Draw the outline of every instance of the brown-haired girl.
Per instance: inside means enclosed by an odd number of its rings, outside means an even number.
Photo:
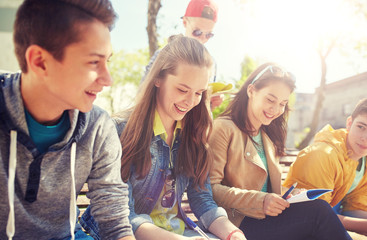
[[[212,59],[208,52],[202,44],[194,39],[178,36],[162,49],[154,63],[143,84],[135,105],[129,113],[125,113],[115,118],[122,145],[122,178],[129,183],[130,192],[129,200],[130,212],[129,218],[137,239],[188,239],[189,231],[185,230],[186,215],[181,206],[182,197],[186,189],[191,209],[199,221],[199,225],[204,231],[208,230],[221,239],[236,240],[245,240],[243,233],[228,220],[226,213],[223,209],[217,206],[213,199],[208,176],[210,165],[208,147],[208,135],[211,131],[211,118],[208,108],[207,91],[212,65]],[[194,236],[190,239],[203,239]]]
[[[210,175],[214,199],[219,205],[225,208],[231,221],[243,231],[249,240],[301,239],[351,239],[328,204],[320,200],[309,202],[297,203],[290,205],[281,195],[281,172],[279,164],[279,157],[284,155],[286,131],[287,126],[286,122],[289,109],[288,104],[289,98],[295,87],[295,79],[293,75],[274,63],[266,63],[257,68],[250,76],[231,102],[225,112],[218,118],[214,122],[213,132],[210,138],[209,143],[213,151],[214,160]]]

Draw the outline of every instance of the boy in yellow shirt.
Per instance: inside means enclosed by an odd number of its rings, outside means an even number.
[[[296,160],[292,165],[283,186],[290,187],[294,182],[298,182],[298,187],[309,189],[317,188],[332,189],[333,191],[322,196],[321,198],[328,202],[336,211],[339,217],[346,229],[352,231],[367,235],[367,175],[366,166],[367,144],[367,98],[360,101],[355,108],[351,116],[347,117],[346,128],[335,130],[329,125],[325,126],[315,137],[314,142],[299,153]]]

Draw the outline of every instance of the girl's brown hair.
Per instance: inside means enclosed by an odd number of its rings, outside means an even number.
[[[257,91],[271,84],[275,81],[281,81],[288,85],[292,93],[295,88],[295,78],[291,73],[283,71],[281,67],[274,63],[265,63],[257,68],[254,72],[252,72],[237,94],[235,96],[221,116],[226,116],[230,118],[242,132],[248,135],[253,135],[253,128],[247,114],[249,98],[247,92],[247,88],[252,83]],[[285,152],[285,142],[287,131],[287,120],[289,111],[289,107],[287,103],[284,113],[280,116],[272,121],[269,125],[262,125],[261,128],[269,137],[274,144],[277,156],[283,156]]]
[[[137,97],[136,104],[130,111],[127,123],[121,135],[122,153],[122,163],[121,174],[124,181],[127,181],[130,175],[131,166],[134,166],[139,178],[145,177],[148,173],[151,167],[151,156],[150,147],[153,135],[153,124],[157,102],[156,100],[157,88],[155,84],[157,80],[165,80],[167,75],[175,75],[178,65],[183,63],[210,69],[213,64],[212,59],[210,55],[203,45],[196,40],[186,37],[176,36],[162,49],[145,79]],[[208,156],[208,147],[207,142],[212,126],[211,116],[208,109],[207,91],[204,91],[200,103],[185,115],[182,121],[181,140],[178,152],[177,160],[174,167],[176,174],[182,174],[194,180],[194,185],[203,187],[207,177],[210,163],[206,160]]]

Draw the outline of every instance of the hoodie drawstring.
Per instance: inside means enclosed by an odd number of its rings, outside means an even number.
[[[76,143],[74,142],[73,141],[71,148],[70,170],[71,172],[71,189],[70,208],[70,219],[69,217],[71,236],[71,240],[74,240],[75,238],[74,233],[76,222],[76,217],[77,219],[76,212],[76,197],[75,182],[75,178],[74,174],[75,170],[76,147]]]
[[[9,208],[9,212],[6,230],[7,235],[9,240],[13,240],[12,239],[15,233],[15,226],[14,205],[14,185],[16,169],[16,148],[17,136],[17,132],[13,130],[11,130],[10,135],[10,148],[9,163],[9,167],[8,188],[8,194]]]
[[[10,145],[9,166],[8,189],[9,212],[6,230],[7,236],[9,240],[13,240],[12,239],[15,233],[15,227],[14,204],[14,187],[16,168],[16,150],[17,136],[17,132],[11,129],[10,136]],[[70,208],[70,212],[69,210],[70,215],[69,219],[70,225],[71,240],[74,240],[75,238],[74,232],[76,223],[76,200],[75,179],[75,175],[74,177],[75,169],[76,147],[76,143],[74,142],[71,147],[70,172],[71,170],[71,187]]]

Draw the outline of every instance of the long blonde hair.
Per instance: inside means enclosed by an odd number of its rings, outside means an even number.
[[[203,45],[196,40],[187,37],[179,36],[175,36],[160,52],[145,80],[137,97],[136,104],[130,111],[127,123],[121,135],[122,153],[122,163],[121,174],[124,181],[129,178],[131,168],[133,165],[139,178],[145,177],[148,173],[151,167],[151,158],[150,147],[153,135],[153,124],[157,103],[156,98],[157,92],[156,81],[160,79],[165,81],[167,74],[175,75],[178,65],[184,63],[194,66],[204,67],[210,69],[213,64],[211,56]],[[179,147],[177,161],[174,167],[176,174],[182,174],[194,180],[194,185],[203,187],[206,180],[210,164],[206,159],[208,158],[208,147],[207,142],[212,126],[211,117],[207,105],[207,91],[203,91],[201,102],[184,116],[182,122],[181,141]]]

